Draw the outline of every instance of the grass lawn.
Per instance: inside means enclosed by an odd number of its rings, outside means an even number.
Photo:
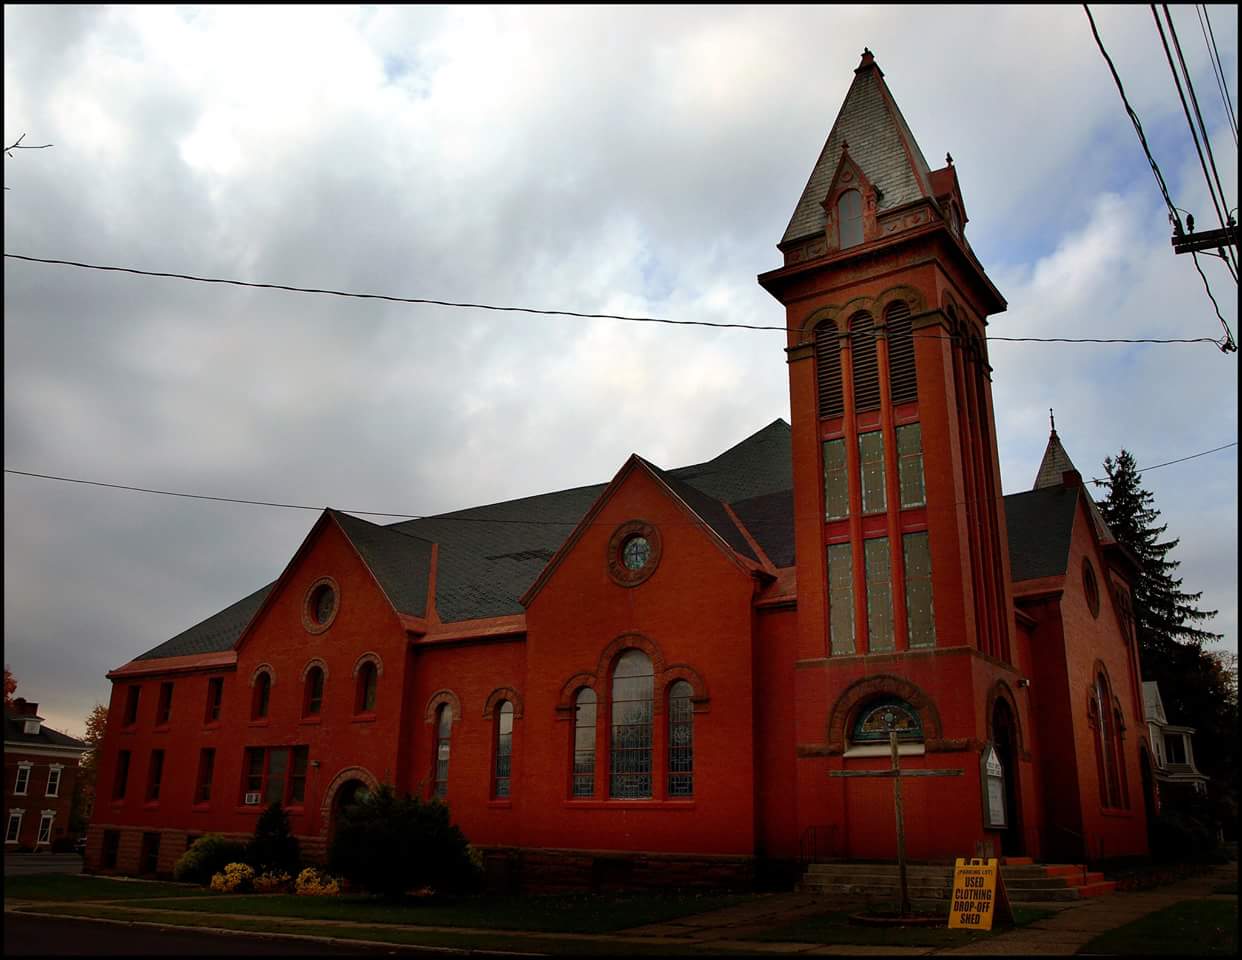
[[[512,937],[495,934],[454,933],[388,925],[348,927],[283,922],[272,918],[229,918],[205,915],[201,917],[142,912],[140,908],[81,905],[49,907],[39,912],[62,916],[113,919],[180,927],[209,927],[267,934],[281,933],[397,944],[463,949],[510,951],[537,954],[577,956],[592,955],[647,956],[685,955],[696,952],[693,948],[667,944],[615,943],[578,939],[546,939],[535,936]]]
[[[362,896],[325,898],[278,895],[256,896],[214,895],[202,896],[201,888],[181,888],[199,894],[199,898],[179,900],[174,906],[179,911],[307,919],[340,920],[362,923],[468,927],[490,929],[577,933],[604,933],[722,908],[747,900],[750,896],[737,894],[597,895],[582,894],[522,897],[478,896],[474,897],[411,899],[397,905]],[[174,910],[173,904],[160,905]]]
[[[753,939],[767,941],[854,945],[947,947],[964,945],[1010,929],[1003,926],[996,926],[990,933],[947,928],[948,917],[946,909],[945,926],[897,928],[855,926],[847,922],[850,914],[857,911],[839,911],[803,919],[781,927],[773,928],[756,935]],[[1049,911],[1014,907],[1015,924],[1019,927],[1053,915]]]
[[[1187,900],[1096,937],[1080,949],[1080,953],[1144,955],[1232,956],[1238,954],[1238,905],[1227,901]]]
[[[169,883],[119,880],[101,877],[59,874],[4,877],[4,895],[7,900],[25,899],[34,900],[79,901],[121,899],[143,899],[159,897],[198,897],[203,895],[203,888]]]

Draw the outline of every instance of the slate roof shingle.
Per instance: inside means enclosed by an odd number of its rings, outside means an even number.
[[[1077,488],[1058,485],[1004,497],[1009,544],[1011,576],[1014,582],[1062,574],[1066,572],[1072,527],[1079,493]]]
[[[518,614],[524,610],[518,601],[607,486],[596,484],[382,526],[336,511],[332,513],[399,611],[425,617],[432,542],[439,545],[435,609],[444,622]],[[720,502],[744,502],[786,491],[793,485],[789,425],[780,418],[709,461],[669,471],[652,469],[741,556],[758,560],[745,538]],[[136,658],[142,660],[227,651],[231,649],[274,585],[272,583]],[[790,553],[784,544],[792,544],[792,517],[787,532],[769,522],[754,537],[766,551],[770,542],[780,557]]]
[[[848,143],[849,155],[881,193],[877,207],[880,212],[929,196],[923,184],[930,184],[930,170],[895,101],[888,94],[878,67],[870,66],[857,72],[782,239],[781,244],[793,242],[824,231],[827,216],[822,205],[840,163],[843,145]]]

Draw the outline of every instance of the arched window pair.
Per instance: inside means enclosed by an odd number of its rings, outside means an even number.
[[[371,713],[375,710],[379,669],[376,661],[368,659],[357,669],[353,713],[358,714]],[[322,665],[315,663],[306,672],[303,686],[302,717],[309,718],[321,716],[326,674]],[[266,719],[269,715],[272,681],[270,670],[264,669],[256,677],[252,699],[252,720]]]
[[[614,799],[645,799],[653,797],[654,778],[657,772],[654,760],[654,671],[650,658],[642,650],[628,649],[617,659],[612,675],[610,704],[611,714],[607,743],[608,759],[608,797]],[[669,798],[693,797],[693,689],[687,681],[679,680],[668,686],[668,726],[664,769],[667,777],[665,792]],[[596,789],[597,697],[593,690],[584,687],[576,695],[571,796],[579,799],[594,798]]]
[[[493,709],[493,754],[491,795],[493,799],[509,799],[512,794],[512,768],[515,707],[511,700],[500,700]],[[436,708],[435,721],[436,731],[433,764],[432,793],[435,798],[447,799],[453,716],[453,704],[443,703]]]
[[[1114,808],[1129,808],[1129,797],[1122,738],[1124,723],[1119,709],[1114,706],[1110,685],[1103,671],[1097,673],[1096,680],[1092,690],[1093,724],[1101,802],[1102,806]]]

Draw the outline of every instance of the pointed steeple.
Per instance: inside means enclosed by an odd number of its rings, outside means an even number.
[[[781,245],[805,239],[824,230],[826,219],[823,203],[841,162],[844,145],[848,141],[850,158],[860,167],[866,178],[878,191],[877,213],[923,198],[933,198],[930,168],[885,83],[883,74],[870,50],[865,48],[853,81],[783,237]]]
[[[1076,468],[1062,445],[1055,428],[1055,420],[1050,407],[1050,434],[1047,447],[1032,489],[1037,489],[1062,486],[1065,473],[1070,471],[1077,473]]]
[[[1114,542],[1115,538],[1090,494],[1080,475],[1062,444],[1056,431],[1053,413],[1050,407],[1050,434],[1048,444],[1034,483],[1032,490],[1055,487],[1068,486],[1066,474],[1072,474],[1071,481],[1075,487],[1081,487],[1086,499],[1087,507],[1098,536],[1105,543]]]

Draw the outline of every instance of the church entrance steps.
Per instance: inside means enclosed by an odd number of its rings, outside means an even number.
[[[1014,863],[1010,861],[1000,869],[1010,901],[1023,903],[1071,901],[1111,893],[1116,883],[1104,880],[1102,873],[1087,871],[1082,865],[1062,864]],[[896,863],[875,863],[836,862],[810,864],[799,886],[802,892],[833,898],[873,900],[898,898],[899,892],[899,872]],[[907,883],[911,899],[925,901],[935,908],[951,899],[953,871],[952,865],[908,865]]]

